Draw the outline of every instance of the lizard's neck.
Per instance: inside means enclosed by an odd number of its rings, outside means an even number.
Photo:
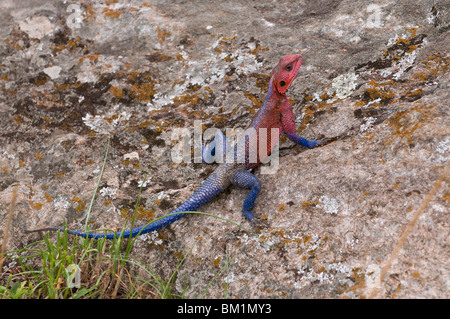
[[[263,103],[263,107],[264,106],[269,103],[269,104],[273,101],[278,101],[284,99],[282,98],[286,98],[286,95],[278,92],[275,87],[275,85],[273,82],[273,76],[272,76],[269,83],[269,86],[267,95]]]
[[[270,80],[269,85],[268,91],[266,97],[264,101],[251,123],[250,126],[254,127],[258,127],[261,125],[265,125],[263,119],[269,117],[271,113],[271,109],[278,105],[282,101],[287,98],[285,94],[282,94],[277,91],[272,77]]]

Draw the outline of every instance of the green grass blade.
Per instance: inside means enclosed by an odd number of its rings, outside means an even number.
[[[89,206],[86,218],[85,225],[85,232],[87,232],[89,231],[88,226],[90,216],[98,189],[103,175],[107,160],[110,146],[110,138],[108,138],[108,142],[106,151],[102,167],[98,181]]]

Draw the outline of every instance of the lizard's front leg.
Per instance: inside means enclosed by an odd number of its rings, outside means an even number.
[[[299,136],[294,133],[287,133],[287,137],[292,141],[299,145],[304,146],[309,148],[313,148],[318,145],[319,145],[319,142],[315,140],[308,140]]]
[[[244,217],[251,221],[253,218],[253,214],[251,211],[254,205],[254,203],[259,193],[261,187],[261,183],[256,176],[251,173],[247,171],[239,171],[235,173],[232,179],[232,183],[239,188],[250,189],[250,190],[245,199],[243,204],[242,213]]]
[[[281,122],[283,130],[287,135],[289,139],[297,144],[310,148],[314,148],[316,146],[321,145],[320,141],[310,140],[301,137],[296,134],[296,129],[295,116],[294,116],[291,104],[286,100],[283,104],[281,114]]]

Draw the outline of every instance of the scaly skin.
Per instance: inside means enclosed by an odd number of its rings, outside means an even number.
[[[244,136],[232,150],[228,150],[234,160],[230,163],[226,162],[218,166],[215,170],[203,183],[198,190],[181,205],[170,213],[175,215],[166,216],[150,225],[139,226],[121,233],[86,233],[67,229],[67,233],[84,237],[112,239],[117,236],[132,237],[154,231],[173,223],[188,213],[175,214],[180,212],[195,211],[201,206],[210,201],[232,184],[238,187],[250,190],[244,201],[242,213],[249,220],[253,219],[252,209],[261,187],[261,182],[248,170],[258,165],[268,155],[284,130],[288,138],[297,144],[311,148],[319,144],[315,141],[310,141],[296,135],[295,120],[292,107],[287,98],[286,93],[296,76],[302,63],[302,58],[299,54],[283,56],[271,74],[268,93],[262,106],[245,132]],[[267,142],[267,148],[262,154],[258,153],[256,161],[251,161],[249,151],[256,142],[258,151],[262,136],[259,129],[267,129]],[[253,134],[246,138],[245,133],[256,128],[256,141]],[[49,231],[64,230],[60,228],[45,228],[34,231]],[[271,136],[271,128],[278,129],[276,136]],[[242,155],[246,156],[244,161],[236,160]]]

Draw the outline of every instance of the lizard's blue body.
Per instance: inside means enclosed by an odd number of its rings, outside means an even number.
[[[147,226],[140,226],[120,233],[86,233],[67,229],[67,233],[84,237],[97,238],[106,238],[111,239],[117,236],[132,237],[154,231],[173,223],[183,217],[187,213],[175,214],[180,212],[195,211],[201,206],[210,201],[232,184],[238,187],[250,190],[245,199],[243,205],[242,213],[249,220],[253,219],[252,209],[261,187],[261,182],[248,170],[259,164],[271,151],[275,143],[267,142],[267,147],[262,156],[259,152],[256,161],[249,162],[249,152],[251,143],[256,143],[258,150],[261,138],[259,128],[267,129],[267,141],[277,141],[282,131],[286,132],[289,139],[300,145],[311,148],[317,145],[317,141],[310,141],[300,137],[295,132],[295,118],[290,104],[285,94],[297,74],[302,62],[302,57],[298,54],[283,56],[271,74],[268,93],[263,104],[248,128],[256,129],[256,139],[244,138],[239,141],[231,151],[234,162],[220,164],[216,169],[193,194],[182,204],[170,213],[175,215],[166,216],[159,220]],[[270,137],[272,128],[278,129],[276,138]],[[45,228],[36,231],[51,230],[64,230],[60,228]],[[240,162],[236,159],[243,154],[246,160]],[[209,152],[214,152],[214,148],[209,148]]]

